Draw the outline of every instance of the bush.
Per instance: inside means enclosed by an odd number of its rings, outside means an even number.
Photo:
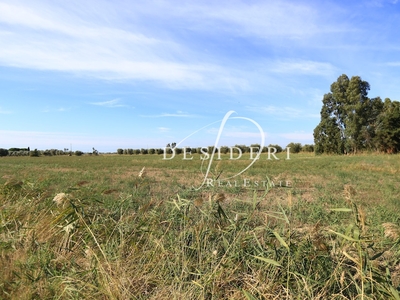
[[[32,151],[30,151],[29,155],[32,157],[39,157],[40,155],[39,151],[36,149]]]
[[[84,154],[82,151],[77,150],[77,152],[76,150],[74,154],[77,156],[80,156]]]
[[[283,151],[282,147],[281,146],[276,144],[276,145],[271,144],[269,145],[267,146],[269,147],[266,147],[265,151],[262,152],[268,152],[268,148],[274,148],[276,149],[276,153],[279,153]],[[271,152],[272,154],[272,149]]]
[[[9,152],[8,151],[7,149],[0,148],[0,157],[3,156],[7,156]]]
[[[290,152],[293,153],[299,153],[302,149],[302,147],[301,143],[294,143],[292,142],[290,143],[285,147],[288,148],[290,147]]]
[[[305,144],[302,148],[302,151],[307,152],[314,152],[314,145]]]

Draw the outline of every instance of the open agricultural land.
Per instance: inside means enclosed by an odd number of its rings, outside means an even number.
[[[227,181],[221,181],[224,176],[237,173],[250,163],[247,157],[232,161],[225,156],[212,164],[208,177],[212,180],[198,189],[204,178],[198,153],[189,161],[182,160],[182,153],[171,160],[163,160],[161,155],[124,155],[25,157],[0,157],[0,299],[400,299],[400,161],[398,155],[367,154],[340,156],[316,156],[312,153],[292,154],[289,161],[282,152],[279,160],[269,160],[264,156],[240,176]]]

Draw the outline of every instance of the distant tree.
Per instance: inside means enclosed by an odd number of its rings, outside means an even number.
[[[52,156],[52,154],[50,150],[45,150],[44,152],[43,150],[43,155],[46,156]]]
[[[314,152],[314,145],[306,144],[302,147],[302,151],[307,152]]]
[[[77,150],[73,153],[77,156],[82,156],[84,153],[82,151],[78,150]]]
[[[117,154],[118,154],[122,155],[124,152],[125,151],[121,148],[118,148],[117,150]]]
[[[250,153],[250,148],[252,148],[253,153],[257,153],[258,152],[260,148],[260,144],[251,144],[249,148],[248,146],[248,150]]]
[[[250,152],[250,148],[248,146],[244,145],[239,145],[235,144],[237,145],[233,146],[240,149],[242,153]],[[235,153],[238,152],[238,150],[237,152],[235,148],[234,151]]]
[[[221,153],[224,154],[228,154],[229,152],[230,151],[228,146],[221,146],[220,149]]]
[[[40,155],[39,151],[37,149],[33,149],[35,150],[29,152],[29,155],[32,157],[39,157]]]
[[[314,130],[314,135],[315,149],[316,153],[354,153],[372,146],[377,118],[382,106],[382,102],[379,97],[371,99],[367,97],[370,86],[368,82],[364,81],[358,76],[354,76],[350,79],[343,73],[331,86],[330,93],[324,95],[322,102],[323,104],[321,111],[321,121]]]
[[[301,143],[294,143],[292,142],[290,143],[285,147],[288,148],[290,147],[290,152],[293,153],[298,153],[302,151],[302,147]]]
[[[336,122],[335,118],[322,118],[320,123],[318,125],[314,130],[315,153],[320,154],[324,153],[333,154],[342,154],[344,151],[344,145],[343,140],[341,136],[341,132]]]
[[[148,150],[148,153],[151,154],[155,154],[155,152],[156,152],[154,148],[152,148]]]
[[[400,152],[400,102],[396,101],[392,101],[388,98],[386,98],[384,103],[382,112],[378,115],[377,122],[376,131],[375,144],[379,150],[388,153],[395,153]]]
[[[6,149],[0,148],[0,157],[3,156],[8,156],[9,152],[10,151]]]
[[[134,151],[134,155],[135,154],[137,155],[141,153],[141,150],[139,149],[135,149]]]
[[[274,144],[269,144],[266,148],[265,146],[263,152],[268,152],[268,148],[274,148],[276,149],[276,153],[279,153],[283,151],[282,147],[280,145]]]
[[[208,146],[207,149],[208,147],[207,153],[212,154],[215,147],[213,146]],[[217,149],[213,152],[216,153],[218,150]]]

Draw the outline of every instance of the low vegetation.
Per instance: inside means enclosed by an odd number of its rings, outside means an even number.
[[[0,299],[400,299],[400,184],[399,179],[400,162],[398,155],[318,156],[308,153],[293,154],[288,161],[284,152],[278,154],[279,160],[267,160],[264,156],[247,171],[227,184],[222,180],[247,166],[248,158],[232,161],[225,156],[212,165],[210,176],[215,184],[196,189],[203,181],[199,153],[190,161],[183,161],[179,155],[172,160],[163,160],[161,155],[125,155],[10,157],[0,157]]]

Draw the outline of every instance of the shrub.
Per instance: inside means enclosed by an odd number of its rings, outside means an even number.
[[[77,156],[80,156],[84,154],[82,151],[77,150],[77,152],[76,150],[74,154]]]
[[[305,144],[302,148],[302,151],[307,152],[314,152],[314,145]]]
[[[7,156],[9,152],[8,151],[7,149],[0,148],[0,157],[3,156]]]
[[[32,157],[39,157],[40,155],[39,151],[36,149],[32,151],[30,151],[29,155]]]
[[[282,147],[281,146],[276,144],[274,145],[275,144],[271,144],[269,145],[267,146],[269,147],[265,147],[263,152],[268,152],[268,148],[274,148],[276,149],[276,153],[279,153],[283,151]],[[272,150],[271,151],[272,153]]]
[[[302,147],[301,143],[294,143],[292,142],[290,143],[285,147],[288,148],[290,147],[290,152],[293,153],[299,153],[302,149]]]

